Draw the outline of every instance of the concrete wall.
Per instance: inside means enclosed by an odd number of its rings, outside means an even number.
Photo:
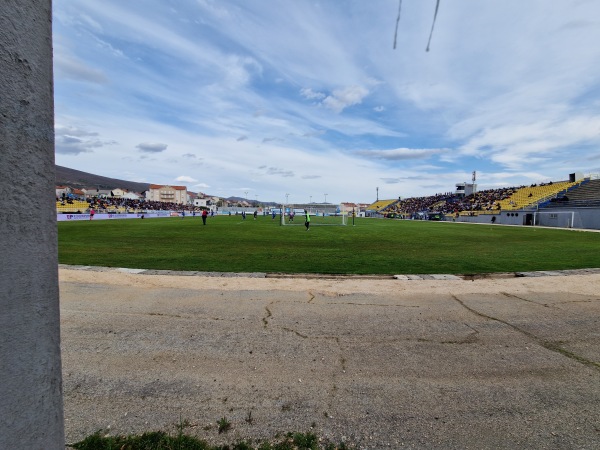
[[[503,211],[499,214],[496,214],[496,224],[511,225],[529,225],[528,220],[536,220],[536,225],[552,227],[564,227],[586,229],[600,229],[600,208],[559,208],[555,209],[541,209],[542,214],[536,214],[536,210],[526,211]],[[494,215],[482,214],[477,216],[461,216],[455,220],[459,222],[478,223],[487,223],[492,224],[491,219]],[[452,216],[447,216],[445,220],[452,220]],[[553,213],[557,213],[555,218],[549,215]],[[575,212],[574,218],[571,217],[571,212]]]
[[[59,309],[55,196],[51,7],[51,0],[2,0],[0,10],[0,209],[0,247],[2,254],[0,261],[0,449],[64,449],[60,351]]]
[[[568,227],[575,228],[596,229],[600,230],[600,208],[549,208],[540,210],[543,214],[539,215],[536,220],[540,225],[545,226]],[[554,218],[552,216],[554,212]]]
[[[512,225],[524,225],[525,215],[527,214],[531,214],[531,212],[516,211],[514,212],[502,212],[498,214],[481,214],[474,216],[461,216],[455,221],[459,222],[478,223],[492,224],[492,217],[496,217],[495,224]],[[452,220],[452,216],[446,216],[446,220]]]

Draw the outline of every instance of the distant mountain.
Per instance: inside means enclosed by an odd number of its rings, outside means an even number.
[[[77,188],[86,188],[113,189],[120,188],[139,193],[147,191],[149,187],[149,183],[141,183],[105,177],[85,172],[56,165],[55,168],[55,180],[56,185],[65,185]]]
[[[55,180],[56,185],[64,185],[77,188],[84,188],[113,189],[120,188],[139,193],[149,190],[149,183],[141,183],[105,177],[57,165],[54,166],[56,171]],[[241,202],[247,199],[241,197],[230,197],[225,200]],[[263,202],[259,201],[260,204],[267,206],[275,206],[276,202]]]
[[[260,205],[265,206],[275,206],[278,204],[275,202],[264,202],[259,200],[255,200],[247,199],[243,197],[236,196],[233,196],[225,198],[226,201],[233,202],[241,202],[239,203],[246,201],[252,205],[256,203],[257,201]]]

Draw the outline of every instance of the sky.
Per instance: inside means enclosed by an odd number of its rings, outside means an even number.
[[[56,164],[108,177],[155,184],[184,185],[191,191],[224,197],[235,196],[252,200],[296,203],[315,202],[372,202],[376,200],[424,196],[456,190],[456,183],[471,182],[474,171],[479,190],[565,180],[575,171],[585,175],[600,173],[600,8],[598,0],[441,0],[428,52],[426,51],[437,0],[138,0],[53,0],[53,20]]]

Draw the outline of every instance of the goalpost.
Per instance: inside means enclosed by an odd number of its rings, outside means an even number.
[[[538,226],[565,228],[582,228],[582,224],[579,212],[573,211],[554,211],[538,211],[534,212],[533,225]]]
[[[347,213],[337,212],[328,212],[327,210],[317,209],[307,209],[310,217],[310,226],[343,226],[347,225]],[[285,226],[296,225],[304,226],[305,220],[305,209],[297,206],[298,205],[285,205],[280,212],[280,224]]]

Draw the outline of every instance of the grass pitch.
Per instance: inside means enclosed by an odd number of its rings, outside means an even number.
[[[341,274],[423,274],[440,273],[459,274],[570,269],[600,267],[600,234],[567,230],[442,222],[406,221],[375,219],[356,219],[355,225],[339,226],[317,226],[315,221],[307,232],[298,217],[298,226],[280,226],[277,218],[273,221],[270,216],[260,216],[254,221],[251,215],[244,220],[239,216],[216,216],[207,220],[204,227],[200,217],[153,219],[58,222],[59,262],[64,264],[194,271]]]

